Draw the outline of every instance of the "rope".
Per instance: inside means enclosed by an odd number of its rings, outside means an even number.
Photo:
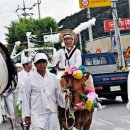
[[[71,106],[71,101],[68,96],[66,99],[66,102],[65,113],[66,125],[68,129],[72,129],[74,127],[75,121],[75,117],[73,108]],[[68,125],[67,116],[67,110],[69,113],[68,112],[69,117],[68,118],[74,119],[73,120],[73,124],[69,127]],[[63,90],[67,92],[67,95],[71,94],[70,93],[69,89],[65,89]]]

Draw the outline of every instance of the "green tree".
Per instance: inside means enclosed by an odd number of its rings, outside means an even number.
[[[20,18],[19,21],[12,21],[9,27],[6,27],[9,33],[7,34],[6,35],[6,39],[9,44],[14,44],[16,40],[17,41],[21,41],[21,43],[27,43],[26,31],[27,32],[32,32],[33,35],[37,35],[37,39],[38,41],[42,41],[43,39],[43,34],[45,33],[49,33],[51,32],[50,28],[52,28],[53,32],[57,32],[58,30],[57,22],[53,18],[49,17],[46,17],[40,20],[38,20],[30,18],[31,19]]]

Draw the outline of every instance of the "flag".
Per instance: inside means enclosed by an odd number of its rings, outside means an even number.
[[[117,44],[116,39],[114,34],[114,37],[113,44],[115,48]]]

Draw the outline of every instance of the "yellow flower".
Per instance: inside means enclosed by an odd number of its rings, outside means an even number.
[[[89,100],[91,101],[87,101],[85,107],[85,109],[89,110],[90,112],[94,104],[93,101]]]
[[[81,79],[83,76],[83,74],[81,70],[77,70],[72,73],[74,74],[72,74],[75,79]]]

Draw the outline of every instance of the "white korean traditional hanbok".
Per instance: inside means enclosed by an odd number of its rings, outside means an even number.
[[[31,73],[27,72],[23,69],[22,71],[18,73],[18,85],[17,83],[18,91],[18,96],[17,101],[22,101],[23,97],[23,89],[25,85],[25,81],[26,81],[30,74]]]
[[[78,49],[76,49],[75,48],[75,45],[69,54],[68,53],[66,48],[58,50],[53,56],[52,63],[54,65],[56,65],[60,60],[59,66],[60,68],[65,69],[67,67],[74,67],[72,66],[78,67],[82,65],[81,51]],[[76,50],[74,51],[73,52],[74,49]]]
[[[22,115],[24,119],[27,116],[31,117],[31,126],[33,130],[60,130],[60,127],[57,112],[57,107],[58,105],[64,108],[65,106],[65,97],[62,92],[61,89],[59,80],[56,77],[56,76],[48,71],[46,71],[46,73],[44,77],[41,76],[38,72],[34,72],[34,74],[30,76],[26,82],[24,90],[23,100],[22,107]]]

